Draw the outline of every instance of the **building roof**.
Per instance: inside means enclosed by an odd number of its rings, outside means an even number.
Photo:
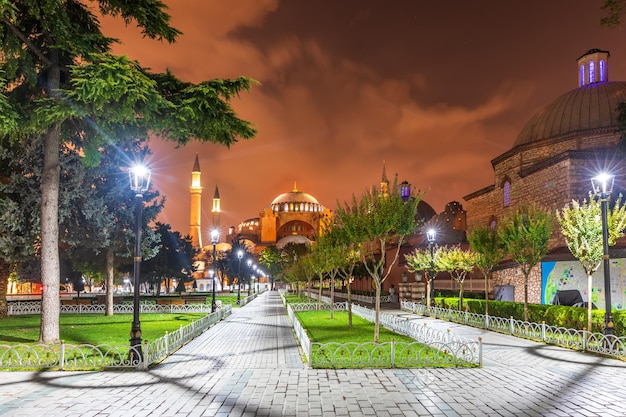
[[[615,81],[589,84],[570,91],[562,95],[541,110],[530,119],[519,134],[513,147],[552,138],[567,136],[573,134],[581,135],[592,133],[609,128],[614,128],[617,124],[618,113],[617,108],[620,103],[626,101],[626,82]]]

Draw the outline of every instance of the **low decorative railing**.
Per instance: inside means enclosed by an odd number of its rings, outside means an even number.
[[[140,313],[211,313],[211,305],[199,303],[181,304],[160,305],[153,302],[140,302]],[[23,302],[16,302],[8,303],[8,315],[16,315],[41,314],[41,301],[33,301]],[[60,314],[104,314],[107,307],[103,304],[97,304],[87,305],[60,305]],[[133,314],[133,303],[113,304],[113,310],[114,314]],[[248,297],[245,302],[249,302]]]
[[[355,294],[350,294],[351,302],[360,302],[368,304],[375,304],[376,297],[374,296],[359,295]],[[381,295],[380,299],[382,303],[388,303],[392,302],[392,295]],[[347,299],[348,294],[339,291],[335,291],[334,294],[336,298]],[[317,299],[319,292],[314,290],[310,291],[305,290],[304,293],[308,294],[311,298],[315,298]],[[324,298],[329,296],[323,295]],[[324,291],[324,293],[328,293],[328,291]]]
[[[44,344],[28,345],[24,344],[12,345],[0,345],[0,369],[75,370],[83,370],[121,368],[135,368],[141,370],[145,370],[152,364],[166,357],[221,320],[231,314],[231,305],[225,307],[210,314],[160,338],[150,342],[145,341],[140,351],[128,346],[94,345],[85,344],[75,345],[64,343],[49,345]]]
[[[381,343],[319,343],[311,341],[295,315],[296,311],[318,310],[319,303],[309,303],[287,304],[283,297],[283,303],[287,305],[287,310],[295,332],[311,367],[324,368],[421,367],[451,365],[461,366],[474,365],[482,366],[482,345],[480,339],[476,342],[470,341],[458,336],[414,323],[391,315],[381,313],[380,318],[382,325],[398,333],[404,334],[416,340],[415,343],[398,342],[394,341]],[[375,317],[375,311],[361,306],[353,305],[351,310],[357,315],[373,323]],[[347,310],[347,303],[335,303],[337,310]],[[328,297],[322,297],[324,310],[329,310]]]
[[[622,359],[626,358],[626,337],[619,337],[586,331],[548,325],[544,323],[537,323],[492,316],[435,307],[428,308],[425,304],[402,301],[401,306],[402,310],[422,315],[429,316],[475,327],[482,328],[498,332],[582,351],[588,351]]]

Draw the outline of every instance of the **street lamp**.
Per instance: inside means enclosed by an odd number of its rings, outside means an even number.
[[[142,344],[140,320],[139,314],[140,312],[139,292],[140,286],[141,244],[141,230],[143,203],[143,193],[148,190],[151,172],[147,167],[140,165],[136,165],[128,169],[131,190],[135,193],[135,245],[134,268],[134,284],[133,307],[133,321],[131,326],[130,339],[130,361],[135,364],[141,362],[143,358],[141,344]]]
[[[252,260],[249,258],[246,263],[247,263],[248,269],[248,273],[250,273],[251,268],[252,264]],[[251,280],[250,278],[249,283]]]
[[[212,302],[211,311],[212,313],[216,311],[215,289],[215,285],[216,269],[215,271],[216,263],[216,246],[219,241],[219,231],[215,228],[210,231],[211,241],[213,245],[213,249],[212,270],[211,268],[212,273],[211,275],[213,279],[212,292]]]
[[[602,235],[603,241],[603,259],[605,303],[605,320],[604,335],[614,335],[614,326],[611,309],[611,293],[610,270],[609,250],[608,239],[608,204],[612,192],[614,181],[614,176],[606,173],[601,173],[592,179],[592,186],[594,194],[600,200],[601,204]],[[591,303],[591,295],[590,293],[588,302]]]
[[[434,299],[434,269],[435,271],[434,264],[434,245],[436,238],[436,233],[435,229],[427,229],[427,237],[430,253],[430,269],[429,273],[430,277],[430,289],[429,293],[431,299]]]
[[[240,300],[241,280],[240,268],[241,266],[241,261],[243,257],[243,250],[239,249],[237,253],[238,263],[238,286],[237,301],[237,305],[240,305]]]

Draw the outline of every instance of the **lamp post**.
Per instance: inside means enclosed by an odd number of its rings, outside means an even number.
[[[248,279],[248,295],[250,295],[250,291],[252,286],[252,279]],[[249,260],[245,262],[248,264],[248,272],[251,272],[249,271],[252,267],[252,259],[247,259]]]
[[[141,239],[141,230],[143,203],[143,193],[148,190],[150,178],[150,170],[144,166],[140,165],[135,165],[128,170],[131,190],[135,193],[135,245],[134,268],[133,321],[131,326],[130,339],[130,347],[129,358],[132,364],[137,364],[143,360],[141,331],[140,320],[140,291]]]
[[[601,203],[602,238],[603,240],[603,257],[605,304],[605,320],[604,335],[614,335],[614,326],[611,309],[611,293],[610,270],[609,250],[608,239],[608,205],[612,191],[614,182],[614,176],[606,173],[601,173],[592,179],[593,194],[597,196]],[[589,294],[589,304],[591,301],[591,294]]]
[[[433,229],[427,229],[427,237],[430,253],[430,269],[429,273],[430,277],[430,289],[429,293],[431,299],[434,299],[434,245],[436,238],[436,231]]]
[[[215,271],[216,263],[216,246],[219,241],[219,231],[215,228],[210,231],[211,240],[213,247],[212,271],[212,298],[211,311],[212,313],[216,311],[215,289],[215,285],[216,269]]]
[[[240,305],[240,300],[241,280],[240,268],[241,266],[241,261],[243,257],[243,250],[239,249],[237,253],[238,263],[238,286],[237,301],[237,305]]]

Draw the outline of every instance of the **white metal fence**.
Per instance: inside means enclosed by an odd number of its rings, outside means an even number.
[[[409,343],[392,341],[383,343],[321,343],[311,342],[296,316],[295,311],[318,310],[319,303],[308,303],[288,304],[283,297],[283,303],[287,304],[287,309],[297,337],[311,366],[318,367],[379,367],[414,366],[467,365],[482,365],[482,341],[470,341],[462,337],[453,335],[450,331],[444,332],[384,313],[380,313],[380,321],[383,326],[398,333],[406,335],[414,339],[417,343]],[[358,305],[352,305],[353,313],[371,322],[375,321],[375,311]],[[321,307],[325,310],[330,310],[329,299],[323,295]],[[335,310],[347,310],[347,303],[335,303]]]
[[[64,343],[48,345],[44,344],[30,345],[23,344],[13,345],[0,345],[0,369],[38,369],[79,370],[121,368],[135,368],[141,370],[145,370],[152,364],[166,357],[221,320],[231,314],[231,305],[226,306],[171,333],[167,333],[162,337],[150,342],[144,341],[141,354],[130,346],[92,345],[87,344],[75,345]],[[182,313],[187,306],[180,306]],[[143,358],[138,362],[133,358]]]
[[[582,351],[587,351],[624,359],[626,355],[626,337],[619,337],[586,331],[548,325],[544,323],[537,323],[492,316],[435,307],[428,308],[425,304],[401,301],[401,310],[442,319],[458,323],[508,334],[515,336],[543,342]]]

